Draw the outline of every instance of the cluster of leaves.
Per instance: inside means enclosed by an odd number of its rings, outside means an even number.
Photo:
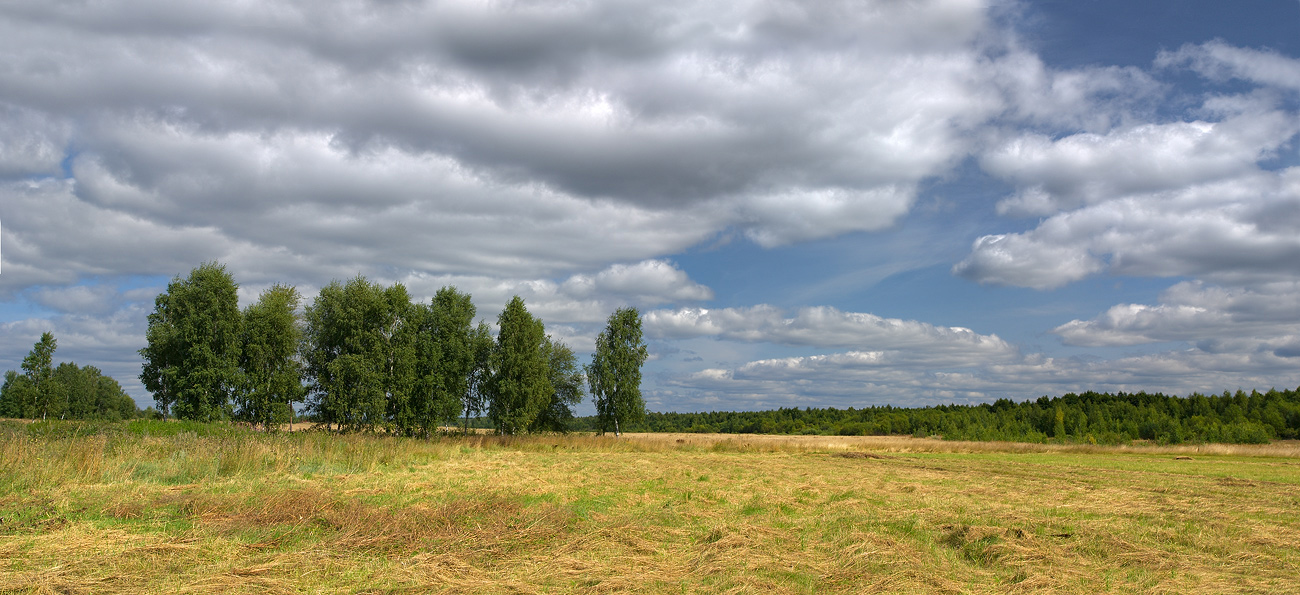
[[[0,417],[39,419],[70,419],[115,421],[137,417],[141,414],[134,402],[122,389],[118,382],[92,366],[79,367],[75,363],[64,362],[54,367],[53,356],[58,343],[51,333],[45,332],[22,362],[22,373],[11,370],[5,373],[3,385],[0,389]]]
[[[385,287],[359,276],[347,282],[332,282],[298,315],[300,296],[293,287],[277,285],[265,291],[257,302],[240,313],[235,302],[237,286],[223,266],[211,262],[195,269],[187,279],[176,278],[156,301],[155,311],[149,316],[148,347],[140,351],[145,360],[141,378],[164,414],[197,421],[244,420],[271,428],[291,419],[295,404],[302,402],[312,419],[343,431],[385,430],[424,438],[461,416],[467,430],[471,419],[486,413],[498,431],[508,434],[568,430],[574,407],[584,396],[584,377],[571,348],[547,335],[543,322],[528,312],[522,299],[515,295],[499,316],[495,340],[486,322],[473,323],[476,311],[469,295],[445,286],[426,304],[413,302],[402,284]],[[591,385],[598,400],[632,401],[615,408],[623,418],[634,419],[644,408],[639,395],[640,365],[645,359],[637,311],[627,308],[612,315],[610,322],[631,320],[635,329],[608,329],[601,337],[619,335],[641,354],[640,359],[606,351],[626,348],[610,343],[592,362],[601,380]]]
[[[1115,394],[1088,392],[1016,403],[1006,399],[979,405],[949,405],[919,408],[877,407],[859,409],[793,408],[751,412],[649,413],[644,422],[630,428],[635,431],[845,435],[894,435],[937,436],[957,440],[1123,444],[1139,439],[1168,444],[1189,442],[1264,443],[1274,439],[1300,439],[1300,390],[1224,393],[1215,397],[1198,394],[1183,397],[1141,392]],[[576,428],[595,429],[595,418],[579,418]]]

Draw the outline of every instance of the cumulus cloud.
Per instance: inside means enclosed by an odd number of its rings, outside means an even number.
[[[1054,140],[1042,134],[1028,134],[1011,140],[985,153],[981,162],[986,171],[1017,184],[1018,194],[997,204],[999,213],[1018,216],[1041,216],[1122,197],[1185,188],[1255,172],[1257,162],[1272,155],[1300,130],[1300,121],[1294,114],[1278,110],[1264,110],[1238,114],[1217,122],[1198,121],[1139,125],[1105,134],[1081,133]]]
[[[827,348],[851,347],[866,350],[907,351],[913,359],[937,358],[950,364],[966,358],[980,359],[1008,357],[1016,352],[1015,348],[995,335],[982,335],[965,328],[937,326],[918,321],[886,318],[866,313],[844,312],[832,307],[804,307],[788,317],[784,311],[769,305],[760,305],[748,308],[655,310],[643,314],[643,322],[647,336],[662,339],[678,339],[698,337],[712,337],[725,340]]]
[[[1170,341],[1187,341],[1209,351],[1223,352],[1231,344],[1234,351],[1271,351],[1283,353],[1300,340],[1300,282],[1272,283],[1250,288],[1217,286],[1194,281],[1178,283],[1161,294],[1159,304],[1119,304],[1090,320],[1073,320],[1053,330],[1066,344],[1086,346],[1134,345]]]
[[[649,260],[634,264],[615,264],[593,275],[576,274],[560,284],[564,292],[575,297],[592,295],[601,292],[623,296],[640,304],[654,304],[672,301],[692,301],[709,300],[714,297],[712,290],[693,281],[672,263],[664,260]]]
[[[1214,42],[1160,54],[1156,65],[1169,68],[1188,67],[1210,79],[1239,78],[1260,86],[1252,92],[1205,96],[1197,112],[1202,118],[1160,123],[1138,123],[1101,132],[1082,132],[1055,137],[1035,132],[1016,134],[990,146],[979,161],[986,171],[1013,184],[1017,191],[997,205],[1002,215],[1047,217],[1027,232],[981,236],[973,244],[970,255],[952,268],[954,273],[983,283],[1051,289],[1102,272],[1141,276],[1191,276],[1218,283],[1245,284],[1298,279],[1300,250],[1293,225],[1300,221],[1300,168],[1266,168],[1261,164],[1290,150],[1300,130],[1300,120],[1291,102],[1280,100],[1275,91],[1293,89],[1292,73],[1300,72],[1300,61],[1272,53],[1243,49]],[[1149,316],[1151,312],[1120,308],[1135,317]]]
[[[1001,109],[1002,99],[984,75],[982,40],[989,28],[985,1],[959,0],[877,4],[780,2],[762,3],[625,2],[554,5],[342,2],[323,6],[290,1],[172,6],[141,0],[121,0],[79,7],[40,2],[9,3],[0,12],[0,110],[6,117],[0,159],[10,175],[60,175],[64,162],[71,168],[72,211],[132,219],[140,226],[196,231],[203,238],[187,252],[226,262],[243,278],[292,274],[304,280],[387,266],[439,274],[557,275],[676,253],[728,229],[738,229],[766,247],[891,226],[909,210],[921,180],[941,173],[970,151],[970,131]],[[16,250],[8,262],[63,279],[85,274],[85,259],[41,258],[46,250]],[[138,254],[135,268],[172,275],[176,258]]]
[[[1191,276],[1214,282],[1240,284],[1300,278],[1300,238],[1289,225],[1300,220],[1300,167],[1276,172],[1257,172],[1223,181],[1152,194],[1131,195],[1052,216],[1027,232],[982,237],[975,241],[971,255],[953,267],[953,272],[983,283],[1053,288],[1104,270],[1119,275],[1162,277]]]
[[[1160,391],[1169,394],[1211,393],[1242,387],[1290,387],[1300,382],[1293,358],[1267,351],[1214,353],[1199,348],[1109,359],[1053,358],[1034,353],[1020,358],[944,368],[929,362],[911,362],[887,353],[853,351],[822,355],[756,360],[732,367],[707,369],[669,381],[672,400],[689,402],[697,409],[758,409],[795,405],[858,407],[874,405],[917,406],[952,403],[971,404],[1002,398],[1026,400],[1073,391]]]
[[[1133,67],[1099,66],[1064,69],[1049,68],[1040,57],[1013,45],[1006,55],[989,64],[993,80],[1006,98],[1006,118],[1020,125],[1057,130],[1101,133],[1140,121],[1153,110],[1165,86],[1143,70]]]
[[[1272,87],[1300,91],[1300,61],[1279,54],[1273,51],[1236,47],[1219,40],[1199,44],[1187,44],[1174,51],[1161,51],[1154,64],[1162,68],[1187,67],[1205,77],[1216,80],[1238,79]]]

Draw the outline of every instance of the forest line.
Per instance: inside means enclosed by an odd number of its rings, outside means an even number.
[[[1121,444],[1139,440],[1170,444],[1189,442],[1261,443],[1279,439],[1300,439],[1300,389],[1179,396],[1143,392],[1110,394],[1090,391],[1016,402],[1006,399],[984,404],[917,407],[782,408],[768,411],[646,412],[640,390],[641,367],[649,355],[636,308],[616,309],[599,335],[591,364],[579,365],[571,348],[547,334],[542,320],[532,315],[519,295],[511,299],[497,318],[497,334],[480,320],[470,295],[446,286],[427,303],[414,303],[401,283],[385,287],[360,277],[324,286],[309,305],[293,286],[274,284],[242,311],[237,307],[237,284],[222,264],[204,263],[183,279],[177,276],[157,298],[150,316],[140,378],[157,406],[141,412],[117,382],[91,366],[52,362],[57,342],[47,331],[22,362],[22,372],[8,370],[0,387],[0,417],[115,420],[152,415],[204,422],[241,421],[271,429],[300,418],[340,431],[377,431],[427,437],[447,426],[490,428],[502,434],[581,431],[620,433],[624,431],[787,434],[940,436],[956,440]],[[598,414],[579,418],[573,411],[590,390]]]

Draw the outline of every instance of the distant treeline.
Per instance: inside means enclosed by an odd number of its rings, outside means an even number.
[[[94,366],[79,366],[71,362],[53,363],[53,355],[58,343],[51,333],[45,332],[23,361],[21,372],[10,370],[5,373],[3,383],[0,387],[0,417],[39,419],[73,419],[114,421],[139,417],[143,414],[115,379],[104,375]]]
[[[888,406],[861,408],[786,408],[754,412],[648,413],[643,423],[629,427],[629,431],[653,432],[939,436],[951,440],[1094,443],[1099,444],[1122,444],[1141,439],[1166,444],[1192,442],[1265,443],[1275,439],[1300,439],[1300,394],[1299,390],[1224,393],[1213,397],[1194,393],[1186,398],[1146,392],[1116,394],[1087,392],[1021,402],[1002,399],[986,404],[903,408]],[[591,418],[575,418],[574,430],[590,430]]]

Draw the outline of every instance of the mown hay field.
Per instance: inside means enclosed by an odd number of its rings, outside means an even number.
[[[318,432],[149,435],[114,434],[38,436],[15,430],[0,435],[0,593],[972,593],[1261,593],[1300,592],[1300,448],[1292,444],[1245,447],[1114,448],[954,443],[926,439],[675,435],[528,437],[446,437],[429,441]]]

